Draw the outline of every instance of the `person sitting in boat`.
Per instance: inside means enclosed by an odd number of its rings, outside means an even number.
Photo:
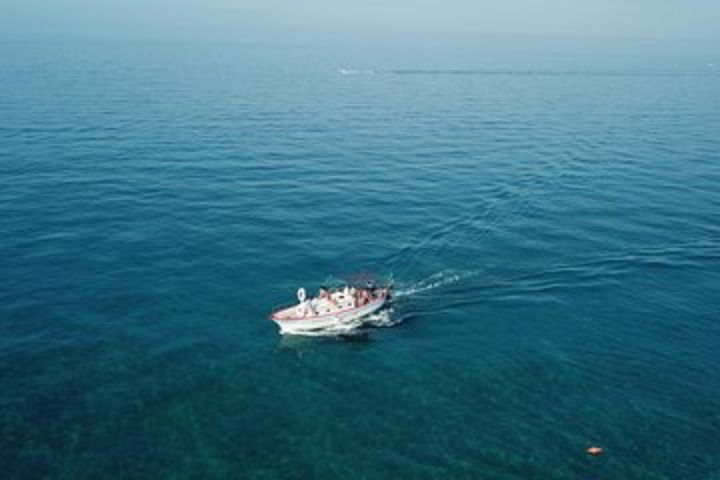
[[[336,301],[326,287],[320,287],[318,298],[321,302],[325,303],[334,308],[338,306]]]
[[[370,293],[367,289],[360,289],[358,293],[358,303],[357,301],[358,306],[363,306],[369,303],[371,298]]]
[[[357,291],[355,287],[346,287],[346,292],[347,292],[346,296],[349,300],[351,309],[352,308],[356,308],[357,306]]]

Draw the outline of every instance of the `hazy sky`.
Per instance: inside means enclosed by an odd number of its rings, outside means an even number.
[[[720,38],[720,0],[378,0],[48,0],[0,0],[0,33],[11,34],[140,36],[277,40],[328,35],[358,36],[447,35],[477,35],[498,34],[648,37],[705,37]]]

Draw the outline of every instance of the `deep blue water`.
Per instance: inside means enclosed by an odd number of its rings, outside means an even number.
[[[708,479],[720,476],[720,71],[718,59],[688,50],[563,51],[463,49],[308,48],[233,44],[10,41],[0,44],[0,464],[3,479],[96,479],[100,478],[371,479]],[[386,326],[352,338],[281,338],[266,317],[273,305],[292,300],[298,285],[315,290],[328,276],[361,270],[395,277],[399,293]],[[583,452],[590,444],[605,447],[605,455],[593,459]]]

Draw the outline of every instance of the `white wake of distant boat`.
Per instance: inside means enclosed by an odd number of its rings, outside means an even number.
[[[345,68],[341,68],[337,71],[342,75],[348,76],[355,75],[372,75],[376,72],[374,70],[366,69],[355,69]]]

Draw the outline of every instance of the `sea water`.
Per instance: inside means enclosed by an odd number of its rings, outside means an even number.
[[[0,464],[3,479],[194,478],[279,479],[541,479],[702,479],[720,475],[720,75],[716,50],[636,48],[590,49],[494,48],[471,44],[456,48],[286,46],[227,43],[15,40],[0,44]],[[329,276],[359,271],[394,277],[397,300],[359,335],[316,338],[281,337],[267,316],[274,305],[291,301],[298,286],[314,291]],[[605,448],[597,459],[584,452],[592,444]]]

